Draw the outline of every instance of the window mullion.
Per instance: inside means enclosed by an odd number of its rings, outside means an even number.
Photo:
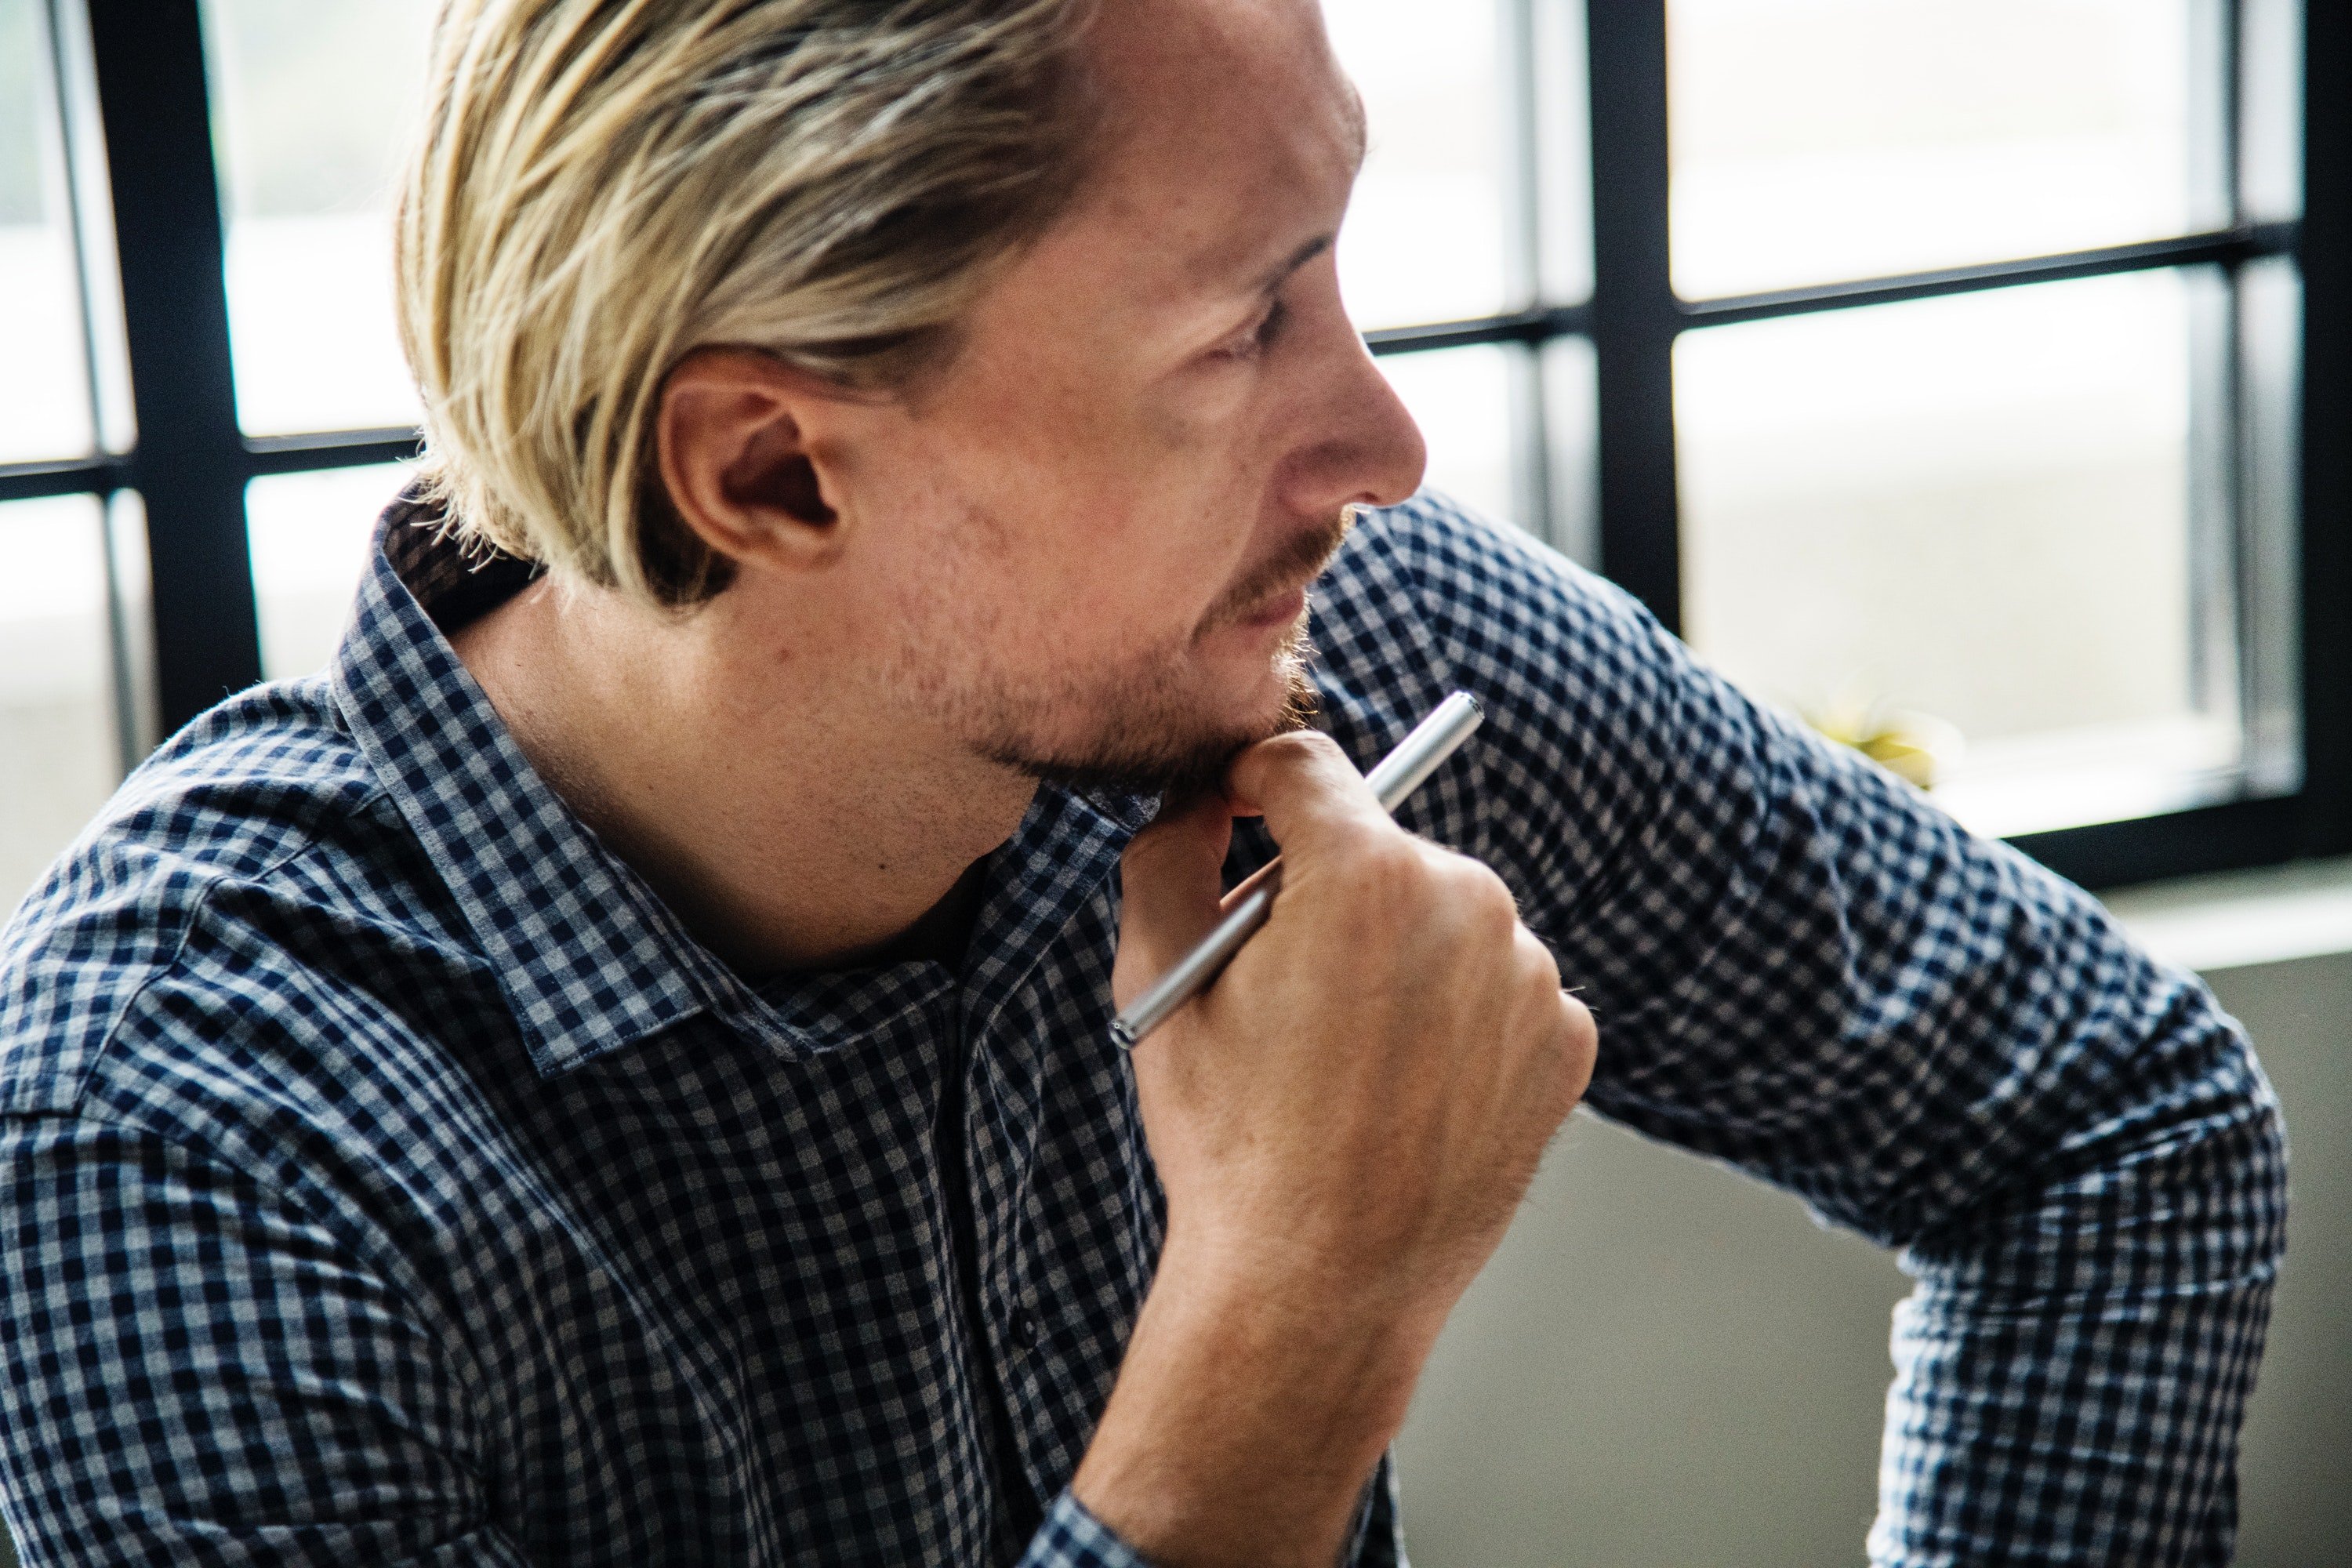
[[[2341,67],[2352,58],[2352,7],[2319,3],[2305,8],[2304,204],[2300,255],[2305,287],[2299,553],[2303,575],[2303,683],[2306,802],[2300,847],[2305,854],[2341,854],[2352,849],[2352,636],[2347,636],[2347,605],[2352,597],[2352,454],[2343,434],[2352,420],[2352,97],[2339,90]]]
[[[1594,286],[1591,314],[1599,400],[1598,448],[1601,569],[1638,597],[1671,629],[1680,629],[1679,523],[1671,357],[1680,321],[1669,270],[1668,227],[1669,171],[1665,0],[1607,0],[1587,6],[1591,133]]]
[[[109,171],[138,444],[131,462],[147,516],[160,722],[169,731],[221,697],[260,679],[260,654],[244,517],[245,456],[236,424],[219,209],[197,0],[89,0],[88,17]]]

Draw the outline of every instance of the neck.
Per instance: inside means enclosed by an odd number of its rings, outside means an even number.
[[[855,668],[832,668],[820,647],[779,647],[758,628],[779,624],[747,603],[760,589],[742,581],[682,620],[656,616],[600,589],[568,591],[544,578],[450,638],[531,764],[604,843],[637,871],[711,952],[748,975],[938,953],[963,926],[979,890],[974,864],[1013,834],[1035,791],[1034,780],[971,754],[890,706]]]

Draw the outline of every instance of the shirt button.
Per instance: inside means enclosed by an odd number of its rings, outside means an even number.
[[[1029,1312],[1020,1311],[1013,1316],[1010,1325],[1010,1332],[1013,1344],[1024,1351],[1034,1348],[1039,1337],[1037,1321]]]

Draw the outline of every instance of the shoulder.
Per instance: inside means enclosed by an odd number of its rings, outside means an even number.
[[[1582,724],[1607,716],[1622,724],[1629,701],[1654,700],[1690,672],[1687,651],[1630,595],[1518,529],[1481,517],[1439,493],[1425,491],[1401,506],[1366,513],[1318,594],[1315,644],[1328,666],[1352,668],[1408,659],[1432,662],[1490,707],[1490,719],[1556,717]]]
[[[1470,692],[1486,713],[1463,765],[1434,775],[1412,825],[1479,855],[1508,879],[1531,911],[1587,909],[1599,894],[1740,854],[1784,795],[1803,794],[1811,809],[1881,808],[1888,794],[1858,760],[1838,757],[1784,717],[1759,706],[1699,662],[1634,599],[1521,531],[1481,519],[1440,496],[1426,494],[1367,517],[1318,598],[1318,681],[1335,735],[1365,734],[1350,753],[1368,761],[1451,689]]]
[[[366,982],[355,966],[382,966],[389,953],[463,947],[447,895],[337,714],[324,680],[257,687],[202,716],[142,764],[26,900],[0,936],[0,1110],[23,1113],[77,1110],[99,1062],[111,1052],[131,1068],[171,1060],[198,1078],[228,1068],[237,1042],[284,1027],[293,1013],[316,1013]]]
[[[1510,764],[1566,772],[1612,771],[1632,760],[1615,753],[1651,748],[1689,722],[1694,698],[1723,699],[1718,685],[1633,597],[1521,531],[1478,516],[1440,494],[1425,491],[1403,505],[1367,513],[1318,590],[1314,640],[1328,693],[1343,710],[1362,693],[1405,681],[1423,710],[1448,689],[1468,689],[1487,711],[1482,750],[1504,749]]]
[[[1662,635],[1654,619],[1625,592],[1517,527],[1482,516],[1440,492],[1424,490],[1402,505],[1364,512],[1328,580],[1333,608],[1356,616],[1381,614],[1380,590],[1391,596],[1388,612],[1393,615],[1401,594],[1440,636],[1462,644],[1502,635],[1551,641],[1565,637],[1631,639],[1648,646]]]

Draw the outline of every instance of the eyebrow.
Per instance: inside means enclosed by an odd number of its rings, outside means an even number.
[[[1301,246],[1282,261],[1261,275],[1255,284],[1254,292],[1261,294],[1276,293],[1291,275],[1332,247],[1335,237],[1328,233],[1316,237]]]
[[[1335,236],[1328,232],[1306,242],[1284,259],[1268,269],[1255,281],[1252,293],[1268,296],[1277,291],[1288,277],[1334,246]],[[1352,142],[1352,163],[1360,173],[1369,151],[1369,130],[1368,118],[1360,91],[1351,80],[1347,82],[1348,120]]]

